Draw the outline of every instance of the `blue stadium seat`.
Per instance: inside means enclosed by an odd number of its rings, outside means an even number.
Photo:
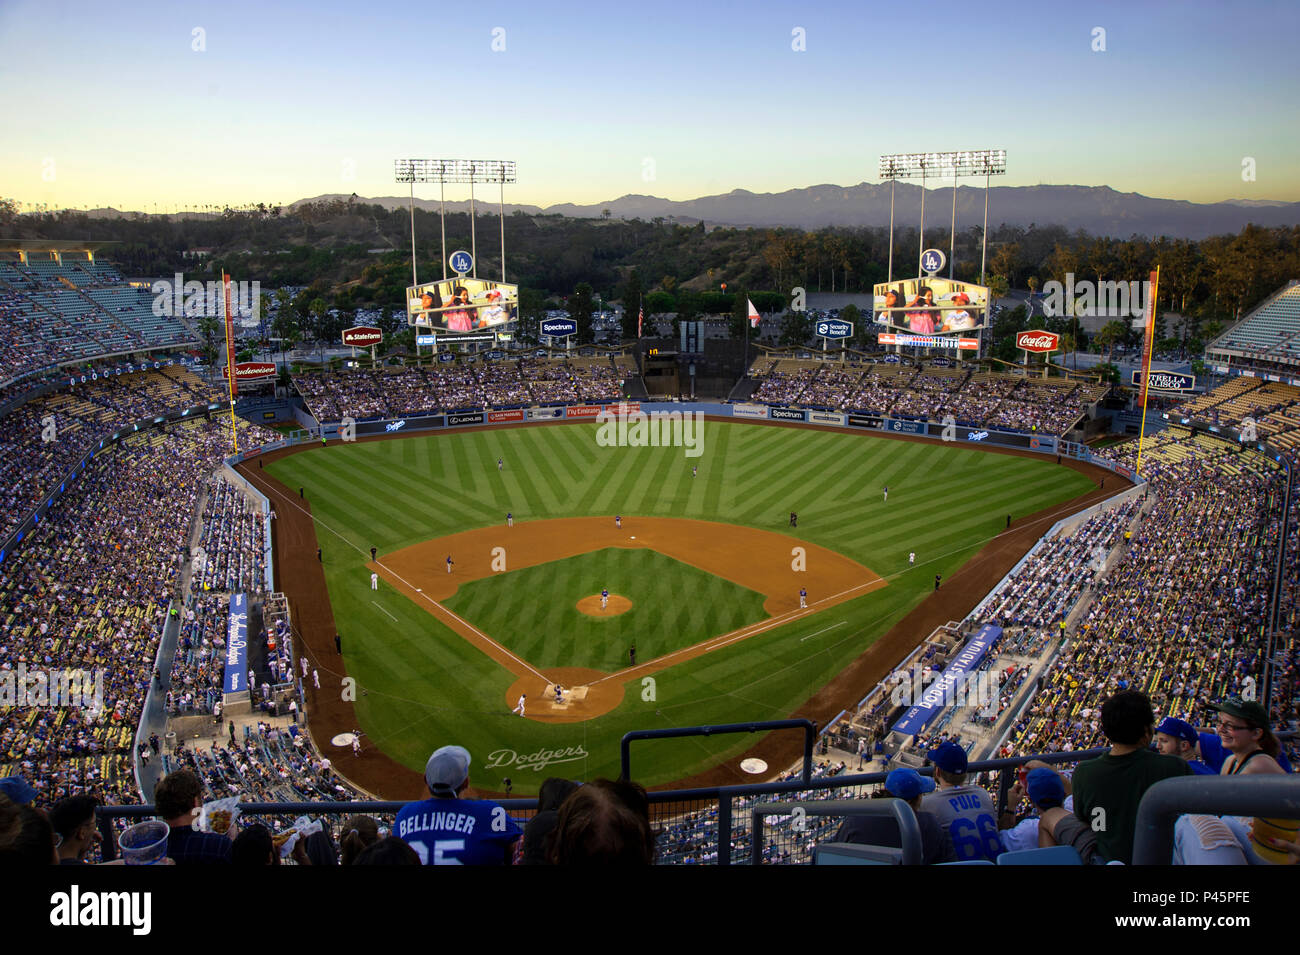
[[[1004,853],[997,858],[997,865],[1002,866],[1039,865],[1062,866],[1082,866],[1083,862],[1077,850],[1070,846],[1056,846]]]

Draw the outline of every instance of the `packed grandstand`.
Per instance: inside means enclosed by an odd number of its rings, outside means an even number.
[[[39,806],[86,794],[108,807],[151,802],[159,775],[189,769],[202,781],[204,802],[231,797],[266,803],[368,800],[318,751],[297,716],[314,663],[298,654],[291,616],[271,587],[269,506],[225,465],[234,426],[242,449],[283,439],[245,418],[217,413],[224,387],[196,373],[180,348],[195,339],[182,320],[154,316],[146,290],[100,262],[0,262],[0,373],[9,403],[0,440],[1,540],[12,540],[0,563],[0,670],[103,671],[103,706],[50,708],[0,705],[0,777],[29,785]],[[949,709],[916,733],[901,734],[888,685],[864,686],[860,705],[824,728],[810,776],[783,767],[776,789],[711,799],[655,801],[656,859],[679,864],[750,861],[754,847],[747,813],[763,801],[813,801],[864,795],[879,788],[852,776],[928,766],[930,754],[958,747],[966,760],[1084,753],[1105,745],[1101,706],[1118,691],[1139,690],[1150,698],[1156,718],[1213,728],[1222,700],[1253,697],[1267,662],[1272,674],[1268,714],[1275,731],[1294,731],[1300,718],[1296,636],[1300,613],[1300,507],[1288,484],[1300,437],[1300,388],[1241,375],[1176,409],[1168,426],[1144,443],[1142,483],[1056,529],[965,619],[926,637],[897,669],[905,680],[946,667],[974,631],[991,624],[1000,632],[979,663],[997,682],[991,700],[973,711]],[[934,420],[1052,435],[1070,434],[1111,390],[1094,379],[1025,377],[980,365],[968,369],[889,361],[881,354],[847,362],[764,357],[751,367],[751,402]],[[318,421],[409,416],[437,412],[616,401],[635,369],[630,360],[596,356],[435,362],[330,373],[297,371],[291,381],[306,414]],[[249,594],[269,651],[250,669],[251,705],[238,716],[222,712],[223,663],[231,595]],[[833,840],[840,820],[820,816],[804,827],[784,816],[775,819],[759,854],[764,862],[808,863],[815,844]],[[990,773],[975,777],[1015,827],[1037,816]],[[1136,470],[1135,442],[1091,453]],[[1260,443],[1227,440],[1192,421],[1225,431],[1252,422]],[[274,832],[292,826],[291,813],[258,816]],[[539,810],[533,802],[510,802],[520,824]],[[133,356],[102,376],[91,361]],[[1238,345],[1255,332],[1238,327],[1218,343]],[[312,851],[337,856],[327,828]],[[1268,348],[1293,348],[1299,323],[1293,313],[1290,337]],[[376,831],[394,826],[392,812],[376,811]],[[1294,734],[1281,755],[1300,766]],[[1266,620],[1276,582],[1276,630]],[[1278,297],[1289,309],[1294,286]],[[1003,852],[1025,847],[1007,838]]]

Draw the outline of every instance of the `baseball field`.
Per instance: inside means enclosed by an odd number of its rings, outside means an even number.
[[[712,420],[705,421],[701,457],[673,447],[603,447],[594,424],[495,428],[309,447],[242,466],[279,509],[275,537],[277,585],[286,592],[322,688],[308,687],[314,735],[342,772],[373,791],[398,799],[420,794],[423,764],[434,747],[458,742],[475,756],[470,779],[480,791],[532,793],[549,774],[585,779],[618,774],[619,738],[631,730],[791,717],[834,685],[845,700],[865,695],[863,659],[883,673],[934,624],[965,613],[946,603],[976,601],[1055,519],[1102,496],[1091,469],[1034,456],[994,453],[958,445]],[[634,745],[633,776],[646,785],[674,783],[726,765],[725,779],[737,779],[736,758],[760,741],[745,735]],[[331,734],[356,728],[364,734],[362,757],[330,744]]]

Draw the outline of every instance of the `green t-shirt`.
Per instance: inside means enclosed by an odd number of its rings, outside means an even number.
[[[1131,864],[1138,807],[1145,792],[1159,780],[1191,774],[1188,764],[1178,757],[1162,755],[1147,748],[1122,756],[1105,755],[1079,764],[1072,778],[1073,803],[1076,816],[1097,833],[1098,850],[1105,860]]]

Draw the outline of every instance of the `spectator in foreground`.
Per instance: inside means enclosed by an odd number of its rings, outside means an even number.
[[[57,852],[60,865],[87,865],[85,858],[90,849],[101,840],[96,827],[95,810],[99,800],[90,795],[78,795],[63,799],[54,806],[50,815],[50,821],[58,838]]]
[[[0,792],[0,868],[13,867],[24,868],[57,864],[57,856],[53,828],[45,815],[30,805],[17,803]]]
[[[415,850],[400,838],[388,837],[377,841],[360,852],[351,864],[355,866],[382,865],[421,865],[421,859]]]
[[[171,828],[168,840],[167,855],[179,865],[194,864],[229,864],[232,860],[232,840],[225,835],[195,831],[193,827],[194,818],[201,805],[204,784],[192,770],[182,769],[168,774],[156,785],[154,802],[157,812]]]
[[[518,826],[497,803],[487,800],[472,800],[460,798],[469,785],[470,753],[462,747],[451,745],[436,750],[428,760],[425,776],[432,798],[407,804],[398,812],[393,834],[408,844],[417,854],[422,864],[502,865],[511,863],[514,843],[522,834]]]
[[[366,849],[379,841],[378,823],[370,816],[358,815],[350,817],[344,824],[342,836],[340,840],[340,864],[346,866],[356,864],[357,857]]]
[[[966,752],[959,743],[949,741],[926,753],[935,767],[936,790],[924,799],[922,808],[934,814],[950,836],[958,861],[983,860],[994,861],[1002,850],[998,835],[997,811],[988,792],[981,787],[966,784],[968,761]]]
[[[1101,706],[1102,731],[1112,745],[1108,753],[1078,765],[1072,778],[1075,814],[1078,820],[1097,834],[1098,861],[1115,861],[1131,865],[1138,806],[1147,790],[1159,780],[1192,774],[1184,760],[1156,753],[1148,747],[1154,735],[1155,717],[1149,698],[1139,691],[1125,690],[1110,696]]]
[[[556,865],[593,866],[652,866],[655,858],[655,837],[649,821],[649,802],[644,788],[633,782],[598,779],[579,788],[568,797],[560,808],[551,844],[550,859]]]
[[[550,837],[556,826],[561,805],[579,788],[579,784],[570,780],[553,777],[544,781],[539,790],[538,812],[524,826],[521,865],[549,865]]]
[[[280,864],[279,853],[274,845],[270,830],[264,825],[254,824],[243,828],[233,841],[231,851],[231,862],[236,865],[267,866],[276,866]]]
[[[1190,770],[1196,775],[1215,775],[1216,771],[1200,759],[1198,751],[1199,736],[1195,728],[1185,721],[1172,717],[1166,717],[1156,728],[1154,741],[1157,751],[1164,755],[1175,756],[1186,761]]]
[[[920,831],[922,844],[922,863],[926,865],[959,861],[949,833],[934,813],[922,809],[925,794],[935,789],[934,781],[926,778],[910,768],[898,768],[891,771],[886,778],[883,791],[872,798],[897,798],[907,802],[915,814]],[[896,848],[901,848],[901,834],[895,820],[889,816],[875,815],[849,816],[841,825],[833,841]]]

